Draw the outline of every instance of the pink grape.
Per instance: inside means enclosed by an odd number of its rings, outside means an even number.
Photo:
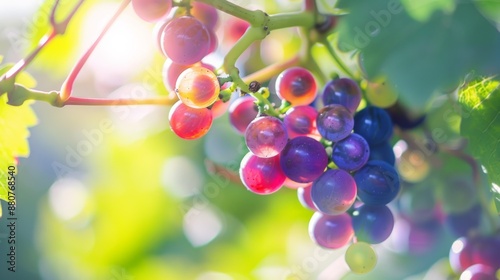
[[[332,249],[337,249],[344,246],[350,242],[354,234],[351,218],[346,212],[339,215],[326,215],[320,212],[315,212],[309,223],[309,234],[312,240],[322,247]]]
[[[286,70],[281,73],[278,77],[276,81],[276,92],[281,99],[286,100],[295,106],[303,105],[307,105],[313,102],[317,95],[317,85],[315,80],[313,76],[310,71],[304,68],[300,67],[294,67]]]
[[[223,115],[227,110],[230,104],[228,103],[230,102],[223,102],[223,101],[219,99],[220,100],[215,101],[211,108],[211,109],[213,116],[214,119],[219,117]]]
[[[256,156],[249,152],[245,156],[242,160],[239,171],[241,181],[245,185],[247,189],[257,194],[270,194],[275,192],[281,188],[284,182],[286,177],[281,169],[278,156],[266,158],[261,158]]]
[[[257,107],[255,103],[255,99],[251,96],[245,96],[239,98],[232,103],[229,107],[229,116],[231,125],[235,128],[235,130],[241,134],[245,134],[246,129],[252,120],[256,118],[258,111]]]
[[[288,110],[283,120],[288,132],[289,138],[294,138],[298,136],[312,136],[319,135],[316,125],[316,120],[318,113],[316,109],[310,106],[304,106],[297,106],[292,108]]]
[[[172,0],[132,0],[132,5],[134,10],[139,17],[144,20],[150,22],[154,22],[159,20],[168,14],[172,7]]]
[[[250,151],[258,157],[272,157],[279,154],[287,144],[288,137],[285,126],[281,120],[271,116],[265,116],[254,119],[248,126],[245,133],[245,138],[246,144]]]
[[[193,66],[194,65],[186,65],[174,63],[173,61],[167,58],[164,63],[162,71],[162,78],[165,88],[170,91],[174,91],[177,79],[183,71]]]
[[[161,39],[162,43],[162,49],[164,54],[178,64],[193,64],[200,61],[206,54],[207,56],[210,46],[210,35],[205,25],[195,18],[188,16],[183,16],[174,19],[165,26]]]
[[[187,106],[179,100],[173,106],[170,110],[169,117],[170,126],[173,132],[180,137],[184,139],[196,139],[201,137],[205,135],[209,130],[212,124],[212,114],[210,110],[206,108],[197,109],[193,108]]]
[[[235,17],[231,17],[225,22],[227,23],[223,26],[224,28],[224,41],[223,41],[225,45],[230,46],[234,45],[243,35],[250,26],[251,25],[247,22],[241,19]]]
[[[308,187],[312,185],[312,183],[311,182],[307,183],[302,183],[296,182],[291,179],[287,177],[285,181],[284,186],[291,189],[295,189]]]
[[[212,105],[218,98],[220,88],[217,76],[210,70],[204,67],[196,66],[183,71],[179,76],[176,83],[176,94],[183,103],[192,108],[203,108]]]
[[[195,2],[191,2],[192,9],[191,10],[191,15],[198,19],[199,20],[210,30],[214,30],[217,25],[219,18],[218,14],[217,9],[207,4],[199,2],[193,1]]]

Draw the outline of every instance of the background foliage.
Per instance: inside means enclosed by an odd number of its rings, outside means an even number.
[[[435,279],[436,273],[449,270],[445,257],[454,238],[443,224],[438,224],[432,234],[412,245],[408,237],[393,238],[376,247],[380,260],[375,270],[366,276],[352,275],[343,262],[342,251],[325,251],[317,248],[308,237],[307,226],[312,213],[299,204],[294,190],[284,189],[271,196],[255,196],[233,180],[208,172],[205,166],[206,158],[235,171],[245,153],[243,140],[230,129],[227,115],[218,119],[207,136],[197,141],[181,141],[167,127],[168,106],[94,108],[90,107],[55,108],[40,103],[11,107],[3,100],[0,105],[0,182],[5,182],[4,167],[19,157],[18,194],[18,279],[199,279],[287,279],[357,279]],[[483,176],[480,188],[489,197],[494,197],[500,211],[500,152],[499,83],[494,79],[479,79],[460,92],[458,102],[456,92],[449,92],[467,76],[498,74],[500,65],[499,1],[392,1],[339,0],[334,9],[350,13],[342,16],[337,35],[329,38],[332,46],[343,51],[342,55],[352,66],[362,59],[366,73],[356,73],[374,80],[384,77],[400,92],[400,99],[413,113],[427,113],[427,128],[432,132],[439,131],[444,143],[452,143],[461,135],[470,138],[469,150],[484,166],[488,177]],[[149,35],[153,25],[141,23],[129,8],[86,66],[77,83],[76,95],[91,96],[139,97],[168,94],[162,85],[161,70],[163,61]],[[53,42],[35,61],[29,71],[38,82],[37,88],[47,90],[58,89],[71,66],[118,2],[90,0],[86,2],[69,27],[66,35]],[[2,2],[6,7],[0,17],[0,53],[5,55],[0,73],[35,45],[48,28],[45,20],[53,0],[27,8]],[[261,47],[262,60],[244,59],[256,54],[249,51],[240,62],[247,72],[296,53],[301,39],[295,30],[274,32]],[[428,187],[433,196],[442,191],[449,177],[470,172],[470,168],[459,160],[439,155],[443,169],[420,184]],[[260,8],[270,13],[298,10],[302,1],[234,1],[242,5]],[[326,73],[339,72],[329,61],[321,47],[315,53]],[[27,87],[35,87],[35,81],[26,74],[17,81]],[[333,2],[319,0],[325,11],[333,11]],[[388,5],[399,5],[401,12],[391,13]],[[412,252],[410,246],[418,246],[428,250]],[[12,275],[2,268],[1,279]],[[0,247],[6,246],[4,235],[0,235]],[[6,221],[2,218],[0,228],[4,230]],[[28,134],[31,153],[25,140]],[[388,13],[391,19],[379,19]],[[2,187],[0,197],[5,198]]]

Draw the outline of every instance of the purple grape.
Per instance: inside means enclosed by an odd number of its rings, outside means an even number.
[[[360,169],[368,160],[370,153],[370,149],[368,144],[365,139],[356,133],[352,133],[352,134],[345,138],[335,143],[334,147],[333,145],[332,158],[333,162],[341,169],[348,171],[354,171]]]
[[[394,218],[392,213],[386,205],[379,206],[364,205],[354,211],[352,217],[354,231],[358,241],[363,241],[372,244],[377,244],[386,240],[391,234],[394,227]]]
[[[193,64],[200,61],[208,53],[210,45],[210,36],[208,30],[203,23],[193,17],[187,16],[183,16],[178,18],[175,18],[165,26],[161,37],[163,53],[173,61],[179,64]]]
[[[337,215],[346,212],[353,204],[356,198],[356,185],[354,180],[348,172],[340,169],[329,169],[313,182],[311,192],[311,196],[315,206],[322,212],[329,215]]]
[[[320,212],[315,212],[309,223],[309,234],[312,240],[322,247],[332,249],[337,249],[346,245],[352,238],[354,233],[352,226],[351,218],[346,212],[339,215],[326,215]]]
[[[302,206],[304,206],[304,207],[314,211],[318,211],[318,210],[314,204],[313,200],[312,202],[311,191],[312,187],[310,186],[306,187],[303,187],[305,188],[299,187],[297,190],[298,199]]]
[[[341,78],[330,81],[326,84],[323,90],[322,98],[324,105],[337,104],[345,106],[350,112],[354,113],[359,105],[361,100],[361,91],[359,87],[356,82],[351,79],[347,78]]]
[[[271,116],[265,116],[254,119],[248,126],[245,135],[246,144],[250,151],[257,156],[266,158],[278,155],[283,149],[287,143],[288,137],[285,126],[281,120]]]
[[[232,103],[230,105],[228,109],[229,115],[229,119],[231,124],[235,129],[235,130],[241,134],[245,134],[247,126],[257,117],[258,111],[257,107],[255,103],[255,99],[251,96],[247,95],[248,96],[241,97],[236,100]]]
[[[354,174],[354,178],[358,188],[358,196],[363,203],[370,205],[384,205],[392,201],[397,195],[400,189],[400,183],[398,174],[394,168],[385,162],[377,160],[368,161],[364,167],[363,167]]]
[[[354,117],[354,132],[364,137],[367,142],[371,145],[377,145],[389,140],[392,134],[393,129],[393,125],[390,117],[386,111],[377,107],[373,106],[368,106],[362,110],[357,113]]]
[[[292,180],[301,183],[311,182],[318,178],[324,171],[328,163],[328,157],[322,144],[316,140],[305,136],[300,136],[290,140],[281,153],[280,160],[281,166],[286,176]]]
[[[370,148],[370,153],[368,161],[369,160],[380,160],[384,161],[388,163],[392,166],[394,166],[395,162],[395,155],[392,147],[388,140],[383,142],[376,145],[371,145]]]
[[[318,114],[317,110],[313,107],[309,106],[296,106],[287,111],[286,115],[284,117],[283,121],[287,129],[288,135],[290,138],[294,138],[298,136],[307,136],[313,134],[318,134],[316,126],[316,119]]]
[[[322,137],[328,140],[336,142],[345,138],[350,134],[354,126],[354,120],[352,115],[347,108],[341,105],[333,104],[323,107],[319,112],[317,118],[317,126],[318,130]]]

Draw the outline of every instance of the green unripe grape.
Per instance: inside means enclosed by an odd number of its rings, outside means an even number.
[[[370,272],[375,266],[377,262],[377,258],[376,254],[374,250],[368,243],[362,242],[358,242],[350,245],[347,250],[345,254],[345,260],[351,271],[355,273],[362,274]]]
[[[395,104],[398,99],[398,94],[396,90],[391,85],[384,81],[380,82],[373,83],[371,82],[367,82],[366,87],[366,92],[365,90],[367,100],[373,105],[382,108],[387,108]]]

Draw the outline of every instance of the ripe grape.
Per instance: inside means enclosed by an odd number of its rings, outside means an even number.
[[[242,182],[246,187],[249,190],[257,194],[270,194],[275,192],[281,188],[286,178],[280,167],[279,156],[264,158],[258,157],[249,152],[245,156],[242,160],[239,171],[240,177]]]
[[[380,206],[364,205],[354,211],[352,217],[354,230],[358,241],[363,241],[372,244],[377,244],[386,240],[390,235],[394,227],[394,218],[392,213],[388,207],[384,205]]]
[[[316,124],[316,119],[318,114],[317,110],[313,107],[303,105],[305,106],[299,106],[293,107],[289,109],[284,117],[283,121],[287,129],[288,135],[290,138],[294,138],[298,136],[311,136],[318,135]]]
[[[207,133],[210,128],[212,124],[212,114],[209,109],[205,108],[198,109],[196,108],[192,108],[187,106],[179,100],[174,104],[170,110],[169,117],[170,126],[173,132],[180,137],[184,139],[196,139],[201,137]]]
[[[165,26],[162,36],[162,49],[164,54],[177,64],[193,64],[200,61],[206,54],[207,56],[210,46],[210,35],[205,25],[193,17],[187,16],[183,16],[174,19]]]
[[[337,215],[346,212],[353,204],[356,198],[356,185],[354,180],[348,172],[340,169],[328,169],[317,179],[312,183],[311,195],[313,202],[317,209],[326,214],[331,215]]]
[[[314,211],[318,211],[312,200],[311,193],[312,186],[308,186],[306,187],[301,187],[297,189],[297,191],[298,199],[302,206],[304,206],[304,207]]]
[[[377,262],[377,257],[375,252],[372,247],[368,244],[363,242],[357,242],[350,245],[347,250],[345,254],[345,260],[351,271],[355,273],[362,274],[369,272],[374,268]]]
[[[346,245],[352,238],[354,233],[351,222],[351,218],[346,212],[338,215],[327,215],[320,212],[315,212],[312,217],[309,223],[309,234],[312,240],[322,247],[332,249],[337,249]]]
[[[322,100],[324,105],[338,104],[343,106],[347,108],[350,112],[354,113],[359,105],[361,100],[361,91],[357,83],[351,79],[347,78],[341,78],[330,81],[326,84],[323,90]]]
[[[360,135],[371,145],[375,145],[380,144],[385,141],[389,140],[392,134],[393,128],[392,122],[387,112],[382,109],[372,106],[368,106],[362,110],[357,113],[354,117],[354,132]]]
[[[301,67],[294,67],[283,71],[278,77],[275,86],[277,95],[283,100],[286,100],[294,106],[307,105],[311,103],[315,100],[317,93],[317,87],[315,79],[309,70]]]
[[[188,106],[195,108],[203,108],[212,105],[218,98],[220,88],[217,76],[209,69],[199,66],[195,66],[183,71],[177,79],[176,88],[176,94],[182,102]]]
[[[173,61],[167,58],[164,63],[162,71],[162,77],[163,83],[167,90],[172,91],[172,93],[175,89],[176,82],[181,73],[186,70],[193,66],[194,65],[186,65],[174,63]]]
[[[277,118],[270,116],[264,116],[255,119],[248,125],[245,136],[246,145],[252,153],[259,157],[272,157],[278,155],[283,149],[287,143],[288,137],[285,126],[282,121]]]
[[[341,105],[335,104],[325,106],[319,111],[316,122],[318,130],[322,137],[328,140],[336,142],[345,138],[350,134],[354,126],[354,120],[352,115],[347,108]]]
[[[247,95],[248,96],[241,97],[237,99],[230,105],[228,110],[229,112],[229,119],[232,126],[241,134],[245,134],[246,128],[254,118],[255,119],[258,114],[258,109],[255,103],[255,99],[251,96]]]
[[[223,115],[228,109],[229,105],[230,105],[229,102],[223,102],[223,101],[219,99],[220,100],[215,101],[211,108],[211,109],[213,116],[214,119],[219,117]]]
[[[328,158],[324,146],[316,140],[305,136],[300,136],[290,140],[281,153],[280,162],[283,170],[287,177],[297,182],[302,183],[312,182],[322,174],[328,163]]]
[[[225,45],[232,47],[243,35],[250,26],[250,24],[246,21],[236,17],[229,17],[224,26],[224,39],[223,41]]]
[[[385,162],[377,160],[368,161],[364,167],[363,167],[354,174],[354,178],[357,186],[358,196],[363,203],[370,205],[384,205],[392,201],[397,195],[400,189],[399,177],[395,169]]]
[[[135,12],[139,17],[146,21],[150,22],[154,22],[159,20],[168,14],[172,7],[172,0],[132,0],[132,5]]]
[[[203,23],[209,30],[213,30],[216,28],[219,18],[218,14],[217,9],[207,4],[195,1],[191,3],[192,7],[190,12],[191,12],[192,17],[193,16]]]
[[[370,104],[382,108],[387,108],[395,104],[398,99],[399,94],[397,92],[390,84],[384,81],[380,83],[374,83],[368,82],[366,90],[366,98]]]
[[[365,139],[356,133],[352,133],[347,137],[335,143],[333,147],[332,155],[332,159],[335,164],[341,169],[348,171],[353,171],[357,170],[363,166],[367,162],[369,157],[370,151],[368,144]]]
[[[394,166],[395,162],[395,155],[392,147],[389,141],[385,141],[381,143],[376,145],[370,145],[370,153],[368,161],[369,160],[380,160],[384,161],[388,163],[392,166]]]

